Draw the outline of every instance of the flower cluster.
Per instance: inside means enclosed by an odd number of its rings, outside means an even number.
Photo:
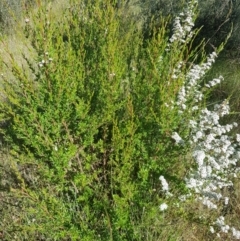
[[[208,193],[208,196],[214,197],[219,200],[222,196],[214,191],[219,188],[221,189],[225,186],[233,185],[233,184],[222,177],[228,174],[227,170],[233,166],[235,166],[238,160],[239,147],[227,133],[231,131],[233,127],[237,126],[236,123],[224,125],[219,124],[220,117],[221,117],[229,113],[229,107],[227,102],[225,102],[221,105],[215,105],[214,110],[212,111],[205,109],[202,110],[198,121],[192,120],[189,123],[192,130],[190,139],[190,143],[193,147],[193,157],[195,160],[197,167],[196,172],[192,173],[191,177],[187,179],[187,187],[194,189],[198,193],[204,193],[205,197]]]
[[[43,58],[38,64],[39,67],[41,68],[52,62],[53,60],[50,56],[49,58],[49,53],[47,52],[45,52]]]
[[[168,184],[164,177],[162,176],[160,176],[159,179],[160,180],[162,185],[162,189],[163,191],[168,192],[169,190]]]
[[[217,56],[216,52],[213,52],[213,53],[209,55],[206,61],[206,63],[203,63],[199,65],[193,65],[187,73],[186,72],[185,80],[182,87],[180,89],[177,99],[176,104],[179,108],[179,113],[182,113],[187,107],[187,105],[188,101],[192,101],[191,102],[194,106],[195,111],[198,107],[197,103],[201,101],[202,100],[204,95],[202,94],[200,83],[202,79],[206,73],[211,67],[217,57]],[[204,85],[209,88],[214,86],[220,83],[223,79],[222,75],[219,78],[215,78],[215,79],[208,82],[208,83]]]
[[[189,124],[192,130],[190,139],[189,141],[193,148],[193,157],[196,164],[196,168],[189,176],[186,180],[187,187],[199,195],[198,198],[202,203],[210,209],[218,209],[219,201],[223,199],[224,205],[228,205],[229,201],[229,197],[223,196],[221,190],[225,187],[230,187],[234,184],[230,181],[230,177],[236,175],[237,170],[236,165],[239,160],[240,154],[240,146],[239,137],[238,133],[234,139],[229,133],[233,128],[237,126],[237,123],[222,125],[219,122],[221,117],[229,114],[230,109],[227,101],[224,101],[221,105],[217,104],[212,111],[211,111],[206,108],[200,112],[199,121],[191,120]],[[240,239],[240,231],[238,231],[234,228],[224,224],[221,216],[214,224],[219,227],[222,232],[226,233],[232,230],[232,235],[236,238]]]
[[[165,177],[161,175],[159,178],[160,181],[162,186],[162,190],[165,194],[168,198],[169,197],[173,195],[169,192],[169,186],[165,178],[163,178]],[[160,211],[163,211],[167,209],[168,207],[169,206],[165,203],[162,203],[159,207]]]
[[[220,232],[226,233],[230,233],[228,232],[232,231],[232,236],[236,239],[240,239],[240,231],[236,230],[234,227],[230,227],[230,226],[225,224],[225,218],[222,216],[221,216],[216,220],[215,225],[222,231]],[[215,233],[215,231],[213,227],[211,225],[210,230],[213,233]],[[221,234],[217,233],[217,236],[220,237],[220,235]]]
[[[173,34],[169,41],[170,41],[171,44],[176,43],[184,43],[191,39],[193,36],[192,27],[193,29],[194,23],[194,17],[195,15],[194,6],[197,2],[198,1],[194,1],[193,3],[189,5],[185,12],[180,13],[178,17],[176,17],[174,22],[173,29]]]
[[[162,203],[159,207],[160,211],[163,211],[167,209],[168,207],[169,206],[165,203]]]
[[[217,57],[217,53],[213,52],[207,57],[205,62],[198,64],[192,64],[190,68],[184,74],[184,64],[181,60],[178,64],[177,63],[172,75],[172,79],[182,78],[183,82],[177,96],[175,105],[178,109],[178,113],[184,117],[185,110],[192,113],[197,109],[199,114],[197,117],[191,117],[191,120],[187,119],[188,125],[190,132],[187,139],[183,140],[178,133],[173,131],[171,137],[175,140],[175,144],[190,144],[192,152],[192,157],[194,161],[194,166],[190,171],[188,176],[185,176],[186,186],[189,190],[189,197],[195,196],[197,201],[199,201],[208,208],[214,210],[219,210],[220,205],[228,206],[230,197],[224,195],[223,189],[229,187],[233,187],[232,177],[236,177],[238,170],[237,163],[240,159],[240,134],[234,136],[230,133],[237,125],[237,123],[223,125],[220,121],[222,117],[227,116],[230,112],[230,108],[227,100],[220,104],[216,104],[212,109],[206,108],[200,109],[200,104],[204,98],[205,92],[223,81],[223,77],[215,78],[205,84],[202,83],[202,80],[208,70],[210,70]],[[195,2],[194,0],[185,13],[181,13],[176,19],[174,23],[173,34],[169,41],[169,48],[175,43],[183,46],[193,35],[192,31],[194,14],[194,6]],[[223,216],[220,216],[210,227],[210,232],[215,233],[215,229],[218,230],[217,236],[220,236],[220,233],[232,233],[232,237],[240,240],[240,231],[226,224]],[[160,180],[164,191],[168,194],[168,187],[166,180],[161,175]],[[183,201],[187,199],[187,195],[180,198]],[[164,210],[164,206],[160,206],[160,210]]]
[[[181,138],[177,132],[174,132],[171,137],[172,137],[172,138],[175,142],[177,144],[184,144],[184,142],[182,138]]]

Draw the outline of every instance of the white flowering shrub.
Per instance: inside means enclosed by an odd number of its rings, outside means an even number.
[[[219,105],[215,105],[213,110],[211,111],[206,108],[201,110],[199,119],[196,121],[191,119],[190,124],[192,128],[190,142],[193,147],[193,157],[196,164],[196,168],[186,179],[187,187],[197,195],[197,199],[210,209],[221,209],[222,203],[226,206],[228,205],[230,197],[223,195],[223,189],[227,187],[232,187],[233,183],[231,182],[232,177],[236,177],[238,173],[237,162],[239,161],[240,147],[238,138],[239,134],[234,138],[229,132],[238,125],[236,123],[224,125],[219,123],[221,117],[229,114],[229,109],[228,102],[226,101]],[[226,233],[231,230],[233,237],[240,239],[240,236],[234,227],[226,228],[225,224],[219,225],[222,223],[216,220],[216,225],[220,226],[220,230]]]
[[[223,77],[215,78],[204,84],[202,79],[211,68],[217,57],[217,52],[212,52],[205,61],[199,64],[193,64],[185,73],[182,69],[182,61],[174,72],[173,79],[184,78],[183,84],[178,93],[176,102],[172,104],[177,106],[179,115],[185,118],[184,113],[187,112],[193,113],[197,111],[199,113],[192,118],[187,118],[188,125],[190,129],[189,135],[182,139],[177,132],[173,132],[171,137],[175,140],[176,145],[182,143],[189,144],[194,162],[188,173],[185,177],[186,185],[189,191],[188,194],[180,197],[181,201],[185,202],[187,198],[194,198],[208,209],[212,210],[216,210],[216,214],[222,213],[218,211],[229,205],[230,196],[225,196],[224,190],[233,186],[232,178],[237,177],[239,171],[237,166],[240,156],[240,150],[239,133],[235,137],[231,132],[237,125],[237,123],[229,124],[221,124],[221,119],[230,113],[230,108],[227,99],[220,104],[215,104],[213,109],[202,107],[201,103],[206,97],[206,93],[212,88],[223,81]],[[192,29],[193,25],[192,3],[191,6],[185,13],[181,13],[176,19],[174,23],[174,31],[172,36],[169,40],[169,48],[167,51],[171,50],[173,44],[182,45],[191,39],[193,35]],[[240,233],[233,224],[226,224],[224,216],[220,215],[216,220],[208,224],[211,233],[216,233],[217,237],[221,237],[222,234],[229,234],[229,238],[240,239]],[[168,190],[168,185],[165,179],[161,175],[160,180],[162,183],[162,190]],[[160,205],[161,211],[166,209],[165,203]]]

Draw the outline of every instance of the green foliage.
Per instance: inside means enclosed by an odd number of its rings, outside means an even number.
[[[5,239],[10,241],[15,236],[20,240],[157,240],[164,237],[161,226],[164,218],[158,207],[163,197],[160,193],[161,187],[158,179],[161,174],[167,175],[177,186],[182,186],[181,178],[188,162],[179,163],[179,156],[185,152],[188,147],[176,146],[171,138],[171,133],[177,131],[184,136],[188,134],[185,120],[194,113],[187,112],[179,117],[177,108],[169,106],[175,99],[184,79],[172,79],[173,71],[181,60],[187,62],[194,59],[195,53],[191,48],[191,44],[182,47],[176,46],[167,53],[168,33],[166,20],[161,20],[159,27],[152,29],[153,35],[149,40],[145,40],[141,31],[135,31],[135,23],[124,14],[123,9],[117,9],[107,1],[98,1],[87,3],[72,0],[61,10],[61,18],[53,16],[54,7],[42,5],[38,9],[37,13],[32,15],[24,28],[23,35],[19,34],[19,39],[29,44],[29,55],[23,55],[24,60],[21,65],[15,56],[8,50],[9,61],[1,60],[14,77],[10,79],[3,73],[1,91],[4,100],[0,104],[1,122],[7,123],[2,131],[10,150],[9,162],[1,172],[1,176],[11,176],[12,182],[2,187],[6,190],[5,199],[9,202],[10,196],[17,202],[12,208],[17,215],[9,218],[9,212],[2,212],[1,225],[4,229]],[[146,229],[153,236],[145,238]],[[176,168],[176,172],[172,173],[172,168]]]
[[[226,45],[225,52],[228,53],[230,52],[235,58],[238,57],[239,47],[239,41],[240,37],[239,32],[239,17],[240,5],[239,1],[229,0],[217,1],[219,0],[202,0],[198,2],[198,18],[196,19],[195,26],[197,28],[202,28],[196,40],[196,44],[202,41],[202,39],[206,39],[206,50],[210,52],[214,51],[214,47],[218,46],[225,41],[226,36],[230,31],[231,28],[233,28],[231,37]],[[128,0],[128,8],[133,9],[134,15],[141,23],[149,22],[153,17],[157,19],[158,18],[164,16],[169,16],[174,17],[178,15],[186,5],[189,2],[185,0],[171,0],[173,1],[165,0]],[[147,34],[149,29],[148,24],[144,27]],[[135,11],[136,5],[138,10],[136,15]]]

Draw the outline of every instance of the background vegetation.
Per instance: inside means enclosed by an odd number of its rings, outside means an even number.
[[[199,218],[204,209],[190,200],[180,206],[176,197],[186,194],[184,178],[193,161],[189,153],[191,147],[176,145],[171,135],[175,130],[183,137],[188,136],[190,130],[185,121],[199,113],[186,111],[179,117],[177,108],[168,106],[175,101],[184,79],[179,78],[173,81],[173,73],[180,61],[187,63],[182,71],[188,71],[193,60],[199,63],[207,58],[203,50],[209,51],[217,47],[230,31],[231,22],[237,21],[238,4],[227,0],[220,3],[213,1],[201,1],[195,34],[196,38],[181,47],[175,46],[167,52],[173,17],[181,11],[185,3],[180,1],[131,1],[118,3],[107,1],[72,1],[48,2],[14,1],[1,2],[1,20],[3,33],[1,37],[1,99],[0,108],[2,140],[0,179],[1,183],[0,202],[0,234],[3,240],[182,240],[214,240],[215,236],[209,232],[209,224]],[[220,59],[215,68],[208,74],[207,79],[221,73],[227,80],[209,96],[209,100],[204,100],[200,107],[211,101],[217,102],[228,96],[232,96],[232,106],[235,112],[239,111],[237,59],[238,25],[234,24],[233,29],[231,54],[223,52],[224,59]],[[159,211],[159,205],[166,201],[159,179],[160,174],[164,176],[171,182],[171,192],[175,195],[166,199],[171,206],[167,213]],[[233,197],[232,210],[226,212],[230,220],[236,220],[239,209],[238,204],[239,192],[231,190]],[[201,38],[206,38],[206,45],[199,43]],[[197,28],[204,24],[203,30],[198,33]],[[189,106],[195,101],[190,99]],[[231,45],[226,45],[228,52]],[[213,8],[217,11],[206,11]]]

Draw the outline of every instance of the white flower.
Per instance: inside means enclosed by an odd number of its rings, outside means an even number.
[[[192,109],[192,111],[195,111],[199,109],[199,107],[197,106],[193,106]]]
[[[181,138],[177,132],[174,132],[171,137],[176,141],[176,144],[184,144],[184,142],[182,138]]]
[[[161,182],[162,186],[162,190],[168,192],[169,189],[168,184],[164,177],[162,176],[160,176],[159,179]]]
[[[211,132],[208,136],[207,134],[207,137],[205,141],[210,144],[215,138],[213,134]]]
[[[204,181],[203,183],[203,180],[199,179],[196,179],[191,177],[191,178],[186,180],[186,187],[188,187],[190,189],[194,189],[196,193],[199,193],[200,190],[202,185],[203,185]]]
[[[236,134],[236,141],[240,143],[240,134]]]
[[[165,203],[161,204],[159,207],[161,212],[162,211],[163,211],[167,209],[168,207],[169,206]]]
[[[225,205],[228,205],[229,201],[229,198],[227,197],[225,197],[224,202]]]
[[[225,220],[223,216],[221,216],[216,220],[215,224],[219,226],[220,227],[225,225],[225,221],[223,220]]]
[[[202,166],[203,164],[203,163],[205,156],[205,152],[201,150],[196,150],[195,152],[194,150],[193,156],[198,164],[198,166]]]
[[[211,225],[210,227],[210,231],[211,233],[215,233],[215,231],[213,227]]]
[[[182,109],[183,110],[184,110],[188,107],[184,104],[181,105]]]
[[[196,128],[197,124],[197,122],[193,120],[191,120],[190,119],[189,124],[191,128]]]
[[[203,132],[201,131],[197,131],[196,136],[197,140],[198,139],[202,138],[203,134]]]
[[[204,199],[202,202],[204,206],[205,205],[210,209],[217,209],[217,205],[210,201],[209,199],[205,198]]]
[[[191,178],[188,180],[187,181],[186,185],[187,183],[187,187],[191,188],[195,188],[197,185],[197,181],[195,180],[197,179]]]
[[[240,239],[240,231],[235,229],[234,227],[230,228],[232,229],[232,234],[236,239]]]
[[[221,231],[225,233],[229,233],[228,232],[230,228],[229,225],[225,225],[221,227]]]

